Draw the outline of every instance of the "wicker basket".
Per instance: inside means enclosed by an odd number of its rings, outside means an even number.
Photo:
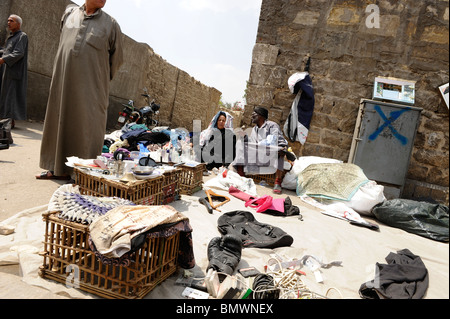
[[[79,186],[81,194],[94,196],[117,197],[129,200],[139,205],[159,205],[162,200],[162,191],[163,177],[158,177],[143,181],[134,182],[130,185],[96,176],[91,175],[79,169],[75,168],[75,183]]]
[[[203,172],[206,168],[206,164],[202,163],[194,167],[184,165],[180,166],[182,172],[180,178],[180,194],[191,195],[203,189]]]
[[[268,185],[273,187],[275,184],[276,176],[275,172],[274,174],[269,174],[251,175],[246,175],[247,178],[252,178],[255,184],[259,184],[263,181],[265,181]]]
[[[89,227],[84,225],[63,220],[57,217],[57,213],[47,213],[42,215],[46,225],[44,244],[44,250],[41,254],[44,259],[43,264],[40,268],[39,274],[42,278],[49,279],[65,284],[71,288],[76,288],[105,298],[118,299],[140,299],[144,297],[160,283],[176,272],[179,247],[179,232],[168,238],[153,238],[147,237],[145,244],[135,252],[130,255],[129,266],[105,264],[99,260],[89,246]]]
[[[165,205],[179,199],[180,195],[180,180],[183,169],[177,168],[172,170],[168,171],[163,174],[162,192],[161,201],[161,205]]]

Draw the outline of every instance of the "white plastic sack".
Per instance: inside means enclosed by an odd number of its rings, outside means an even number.
[[[237,173],[231,170],[227,170],[225,175],[222,173],[217,175],[216,177],[209,180],[204,184],[205,187],[210,188],[216,188],[228,191],[230,186],[233,186],[242,191],[252,196],[257,196],[257,192],[255,182],[250,178],[242,177]]]
[[[376,205],[385,201],[386,199],[384,195],[384,187],[378,184],[374,181],[370,181],[359,188],[355,195],[351,199],[346,205],[362,215],[373,216],[372,212],[372,208]]]
[[[283,189],[296,190],[297,186],[297,175],[295,173],[293,168],[292,170],[285,174],[281,185]]]

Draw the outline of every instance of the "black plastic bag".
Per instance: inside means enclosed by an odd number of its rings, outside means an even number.
[[[5,144],[9,146],[9,144],[14,144],[13,139],[11,133],[11,131],[12,119],[7,118],[9,119],[6,119],[0,120],[0,136],[1,144]]]
[[[449,207],[439,204],[435,204],[404,199],[394,199],[385,201],[375,206],[372,211],[378,220],[390,226],[402,229],[408,232],[416,234],[424,237],[443,242],[449,242]]]

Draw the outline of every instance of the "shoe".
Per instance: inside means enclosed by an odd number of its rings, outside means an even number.
[[[280,194],[282,193],[282,188],[280,184],[275,184],[274,188],[273,189],[273,193]]]
[[[35,177],[37,178],[35,179],[42,180],[70,180],[71,178],[71,176],[70,175],[60,176],[55,176],[53,172],[51,171],[45,171]]]
[[[286,157],[288,160],[289,161],[293,162],[297,159],[294,153],[287,151],[286,152]]]

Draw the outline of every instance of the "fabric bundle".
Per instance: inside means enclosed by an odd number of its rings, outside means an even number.
[[[269,195],[265,195],[255,199],[250,200],[245,203],[245,207],[250,207],[255,208],[257,213],[264,213],[276,216],[282,216],[284,217],[289,216],[300,215],[300,210],[297,206],[293,205],[291,200],[289,196],[285,198],[274,198]]]
[[[293,243],[293,238],[282,229],[271,225],[258,222],[250,212],[246,211],[233,211],[224,214],[218,218],[218,228],[221,234],[224,235],[231,234],[241,239],[243,248],[249,247],[260,248],[273,248],[289,246]]]
[[[299,141],[301,144],[305,144],[310,127],[311,120],[313,115],[315,102],[314,91],[311,78],[308,72],[299,72],[294,74],[289,78],[288,83],[289,88],[292,94],[296,94],[296,97],[293,102],[291,110],[283,129],[284,134],[288,137],[291,142]]]
[[[369,180],[364,173],[361,168],[354,164],[348,163],[322,163],[320,164],[311,164],[298,175],[297,195],[307,195],[311,197],[328,199],[349,201],[362,185],[366,184]]]
[[[415,255],[407,248],[396,253],[390,253],[386,258],[387,264],[376,264],[376,268],[375,279],[361,285],[359,292],[361,297],[365,299],[419,299],[423,298],[428,288],[429,282],[429,278],[428,271],[420,257]]]
[[[89,227],[90,233],[90,237],[98,251],[102,254],[108,257],[119,258],[132,249],[132,239],[159,226],[177,223],[188,219],[170,206],[150,206],[136,205],[134,206],[120,206],[113,209],[106,214],[96,219]]]
[[[58,188],[51,197],[48,208],[49,212],[59,212],[59,217],[69,221],[89,225],[97,218],[104,215],[112,209],[122,205],[135,205],[134,203],[126,199],[106,197],[99,197],[84,195],[80,194],[79,186],[75,186],[67,184]]]

